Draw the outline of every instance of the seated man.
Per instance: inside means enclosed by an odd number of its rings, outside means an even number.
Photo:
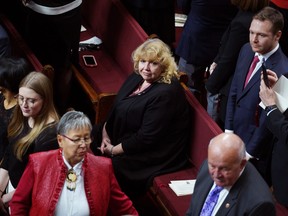
[[[0,25],[0,58],[3,57],[11,56],[10,55],[10,44],[9,37],[7,33],[4,28]]]
[[[192,200],[186,216],[192,216],[229,215],[233,216],[238,215],[251,215],[274,216],[275,214],[275,208],[272,196],[268,186],[252,164],[245,159],[245,146],[242,140],[237,135],[228,133],[222,133],[211,140],[208,149],[208,160],[204,162],[198,174]]]

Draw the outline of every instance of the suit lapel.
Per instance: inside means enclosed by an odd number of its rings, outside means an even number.
[[[247,168],[248,170],[248,166],[246,166],[243,172],[239,178],[236,182],[232,187],[229,192],[229,193],[219,209],[216,215],[217,216],[223,216],[228,215],[230,211],[232,211],[235,206],[236,205],[239,198],[239,195],[245,184],[244,183],[244,182],[247,177],[246,177],[248,174]],[[231,212],[230,215],[232,215]]]
[[[238,96],[239,94],[238,100],[240,100],[246,93],[249,88],[249,84],[252,80],[248,83],[245,89],[243,89],[247,74],[249,70],[249,68],[253,60],[254,54],[255,54],[252,50],[250,46],[248,51],[247,49],[247,51],[245,55],[246,58],[243,60],[242,67],[241,76],[239,76],[240,78],[238,92]],[[253,80],[253,77],[252,78]]]
[[[203,192],[200,194],[199,195],[197,198],[195,197],[193,198],[198,200],[197,202],[202,203],[203,205],[198,205],[197,207],[199,208],[194,211],[198,214],[196,215],[200,215],[201,211],[204,204],[206,200],[206,196],[207,197],[210,190],[213,184],[213,182],[210,176],[209,175],[209,179],[205,185],[206,185],[205,188],[203,186]],[[206,186],[209,185],[209,187]]]
[[[239,187],[238,189],[232,191],[232,188],[231,190],[226,198],[219,209],[216,215],[217,216],[223,216],[228,215],[229,211],[235,206],[237,202],[237,198],[240,191]]]
[[[257,83],[258,83],[261,77],[261,71],[262,71],[261,67],[260,67],[248,83],[247,85],[240,94],[238,100],[239,100]],[[269,69],[273,70],[273,69],[277,63],[277,62],[279,59],[277,58],[280,58],[280,47],[278,50],[267,59],[266,64],[267,69]],[[247,74],[254,55],[253,51],[252,53],[253,53],[251,57],[251,53],[248,53],[249,57],[251,60],[250,64],[249,65],[245,74],[245,76],[242,76],[241,80],[241,84],[243,87],[245,82],[246,76]]]
[[[262,72],[261,66],[256,72],[248,83],[246,87],[244,88],[242,93],[244,93],[241,95],[245,95],[248,90],[249,92],[249,88],[250,90],[252,86],[253,87],[257,82],[258,81],[260,80],[261,74],[261,70]]]

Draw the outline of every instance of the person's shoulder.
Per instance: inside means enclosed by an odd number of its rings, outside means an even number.
[[[2,25],[0,25],[0,38],[8,38],[8,35],[6,31]]]
[[[254,53],[251,46],[249,42],[246,43],[241,47],[240,52],[238,58],[239,60],[239,58],[242,59],[247,59],[247,55],[250,56],[250,55],[253,56],[254,54]]]
[[[248,31],[252,20],[254,15],[255,14],[249,11],[245,11],[239,10],[239,11],[236,16],[235,16],[231,22],[232,26],[234,24],[238,24],[244,26],[244,27],[247,28],[247,32]]]
[[[249,42],[245,43],[242,47],[242,50],[245,51],[249,51],[253,52],[253,51]]]
[[[257,198],[259,194],[263,194],[262,195],[270,200],[272,199],[271,192],[266,182],[265,181],[253,165],[248,161],[246,165],[245,169],[243,173],[243,180],[241,181],[241,185],[246,187],[251,194],[258,194],[257,196]]]
[[[182,87],[179,80],[175,77],[172,78],[170,83],[159,83],[161,87],[161,88],[172,89],[181,89]]]
[[[34,160],[36,161],[41,160],[41,161],[45,160],[44,161],[49,158],[51,158],[52,155],[57,155],[59,150],[57,149],[54,150],[44,151],[34,153],[29,155],[30,160]]]
[[[97,156],[91,153],[87,153],[87,155],[86,156],[89,163],[93,163],[95,165],[106,166],[110,166],[112,163],[111,159],[107,157],[101,156]]]
[[[123,84],[123,85],[122,87],[127,85],[128,86],[132,85],[136,83],[139,83],[142,79],[142,77],[138,74],[137,74],[134,72],[133,72],[129,75],[128,76]]]

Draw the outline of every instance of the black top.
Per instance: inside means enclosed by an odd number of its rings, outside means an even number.
[[[137,95],[129,96],[139,85],[143,80],[141,76],[133,73],[125,82],[118,93],[116,100],[106,124],[106,129],[113,145],[121,143],[125,153],[121,155],[114,156],[112,160],[116,176],[121,188],[128,194],[142,192],[149,186],[154,176],[164,173],[172,172],[181,168],[186,164],[187,160],[186,153],[190,135],[190,113],[189,106],[186,100],[183,88],[177,80],[173,80],[171,84],[159,83],[154,83],[143,92]]]
[[[51,0],[53,1],[49,0],[34,0],[32,1],[40,5],[48,7],[58,7],[63,6],[72,2],[76,0]]]
[[[221,42],[221,46],[215,59],[214,58],[214,62],[217,63],[217,66],[211,75],[208,79],[206,83],[206,87],[208,91],[214,94],[220,93],[228,96],[232,79],[234,74],[238,56],[242,46],[249,41],[249,29],[254,13],[247,11],[242,11],[240,10],[231,22],[222,37]]]
[[[17,140],[25,135],[31,131],[27,121],[26,120],[22,133],[18,136],[10,139],[9,144],[4,156],[3,161],[0,167],[8,171],[10,180],[13,187],[16,188],[25,169],[28,162],[29,155],[36,152],[46,151],[59,148],[57,140],[56,123],[52,123],[40,133],[38,137],[33,141],[27,151],[23,157],[23,162],[17,159],[14,153],[14,147]]]
[[[0,160],[3,158],[5,150],[7,146],[8,141],[7,140],[7,129],[14,107],[6,110],[4,106],[4,99],[5,99],[3,95],[1,93],[0,96]]]
[[[276,109],[269,114],[266,119],[266,125],[269,130],[273,133],[273,147],[271,163],[271,171],[273,190],[276,199],[279,203],[288,207],[288,183],[287,185],[288,179],[288,168],[287,170],[288,162],[288,156],[287,158],[288,152],[288,113],[287,109],[284,113],[281,113],[279,109]]]

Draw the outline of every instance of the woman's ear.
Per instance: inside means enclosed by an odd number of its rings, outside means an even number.
[[[61,149],[63,145],[62,141],[63,143],[63,136],[62,136],[58,134],[57,136],[57,140],[60,148],[61,146]]]

